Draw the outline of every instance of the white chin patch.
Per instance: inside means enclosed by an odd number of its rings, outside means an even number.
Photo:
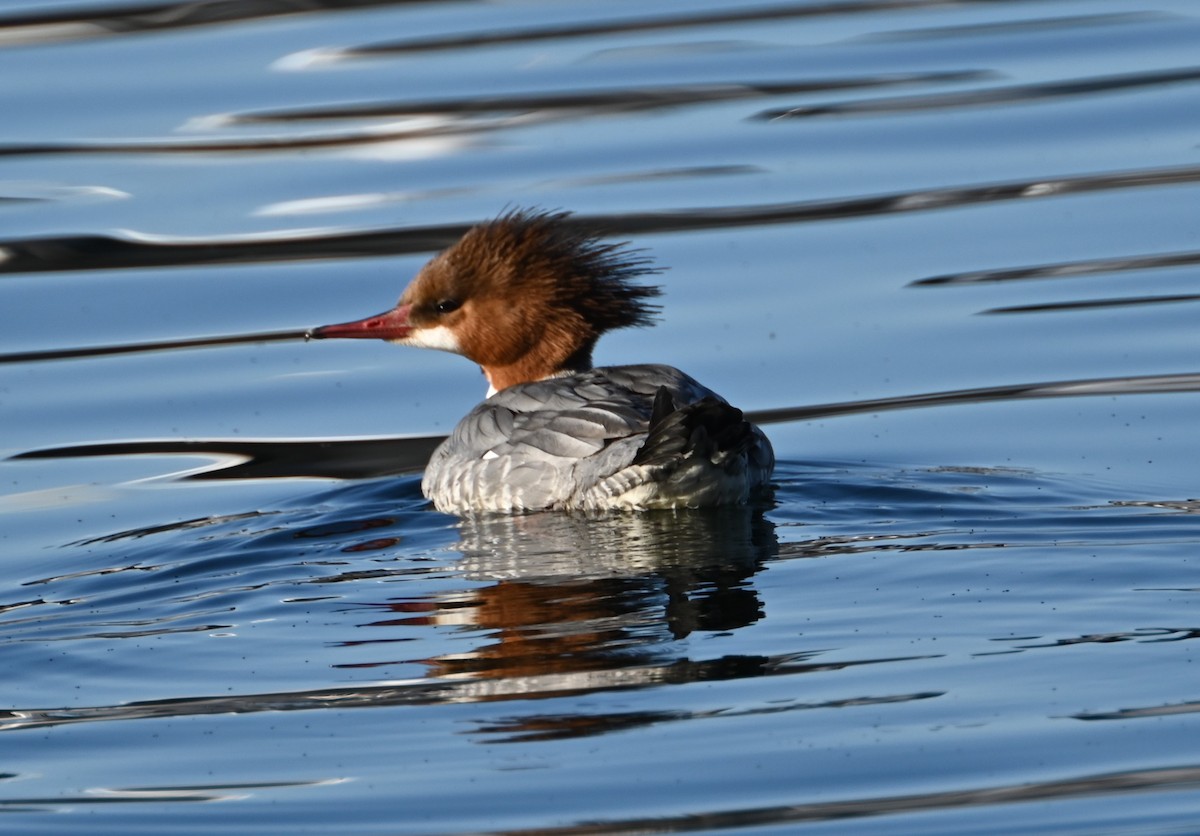
[[[460,346],[453,332],[445,326],[440,325],[427,328],[416,329],[406,338],[394,341],[400,344],[440,350],[455,353],[461,353]]]

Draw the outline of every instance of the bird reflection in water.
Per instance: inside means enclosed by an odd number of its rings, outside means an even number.
[[[755,508],[733,507],[683,512],[656,512],[595,517],[563,514],[470,517],[461,520],[458,568],[464,578],[488,583],[476,589],[432,597],[391,601],[378,606],[404,616],[373,622],[369,627],[448,626],[485,634],[491,640],[467,650],[421,660],[433,678],[474,678],[483,688],[496,687],[495,699],[542,692],[547,696],[568,691],[726,677],[719,672],[730,660],[691,662],[666,645],[696,632],[732,631],[763,618],[762,603],[750,579],[778,549],[773,525]],[[488,698],[485,693],[472,693],[472,699]]]

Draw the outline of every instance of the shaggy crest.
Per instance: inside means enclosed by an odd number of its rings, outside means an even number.
[[[660,306],[645,301],[662,294],[658,286],[633,284],[638,277],[662,272],[637,251],[628,249],[625,242],[607,242],[570,219],[570,213],[517,209],[471,228],[444,256],[458,269],[492,276],[498,284],[512,286],[515,298],[538,299],[555,310],[570,311],[589,326],[590,336],[597,337],[603,332],[616,328],[653,325]]]

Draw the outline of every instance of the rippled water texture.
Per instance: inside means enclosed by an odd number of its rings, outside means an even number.
[[[122,3],[11,0],[0,16],[0,452],[0,829],[9,834],[406,833],[1188,833],[1200,823],[1197,524],[1200,129],[1200,7],[1184,1],[724,3],[215,0]],[[663,323],[603,340],[598,361],[677,364],[763,422],[781,458],[773,501],[750,509],[590,518],[551,514],[460,521],[431,510],[418,476],[432,448],[483,393],[483,379],[460,357],[355,341],[304,343],[306,328],[383,310],[423,261],[475,222],[517,205],[572,209],[578,222],[635,242],[666,267]]]

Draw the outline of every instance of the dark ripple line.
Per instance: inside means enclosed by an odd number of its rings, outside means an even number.
[[[1106,93],[1121,90],[1200,81],[1200,68],[1189,68],[1055,81],[1032,84],[997,87],[971,91],[869,99],[762,111],[752,118],[767,120],[782,120],[833,115],[893,113],[1036,101],[1046,99]]]
[[[133,797],[79,796],[24,797],[0,799],[0,809],[9,812],[24,812],[23,808],[27,808],[31,811],[48,806],[62,807],[75,805],[104,806],[115,804],[197,802],[221,800],[223,796],[217,795],[205,796],[197,794],[164,794],[155,796]]]
[[[1169,268],[1200,263],[1200,251],[1105,258],[991,270],[982,270],[940,275],[912,281],[908,286],[913,287],[978,284],[1012,281],[1068,278],[1118,272]]]
[[[455,242],[472,224],[466,223],[406,229],[395,229],[313,235],[273,236],[264,240],[210,239],[199,241],[191,239],[149,241],[108,235],[82,235],[54,236],[0,241],[0,273],[15,273],[123,269],[142,267],[166,267],[321,259],[403,255],[439,250]]]
[[[377,144],[412,139],[482,131],[496,126],[447,124],[413,129],[405,128],[387,131],[359,131],[308,135],[226,139],[180,140],[157,140],[52,142],[0,145],[0,157],[64,155],[119,154],[222,154],[261,152],[273,153],[324,148]]]
[[[425,115],[452,115],[562,110],[603,112],[652,110],[689,104],[715,102],[793,94],[904,85],[952,83],[997,78],[997,73],[984,70],[957,70],[932,72],[891,73],[868,76],[839,77],[786,82],[736,82],[698,83],[580,91],[522,94],[398,102],[376,102],[320,107],[258,111],[228,115],[225,120],[231,124],[249,124]]]
[[[17,352],[0,354],[0,365],[6,364],[89,358],[114,355],[184,349],[216,347],[240,344],[276,342],[308,339],[306,330],[291,330],[289,331],[263,332],[246,334],[161,341]]]
[[[422,471],[436,446],[447,437],[440,435],[358,439],[269,440],[157,440],[96,443],[30,450],[11,456],[11,460],[48,459],[101,456],[194,454],[236,459],[180,477],[189,480],[310,477],[344,479],[362,479]],[[1200,373],[1177,374],[1119,377],[995,386],[848,402],[747,411],[744,417],[758,424],[780,423],[912,408],[1023,399],[1200,392]]]
[[[959,25],[949,25],[874,33],[854,38],[859,41],[879,42],[942,39],[961,39],[971,37],[1037,33],[1065,29],[1077,30],[1084,27],[1115,26],[1125,26],[1142,23],[1169,23],[1183,19],[1179,15],[1157,11],[1095,13],[1044,18],[1037,18]]]
[[[1065,397],[1128,395],[1200,392],[1200,373],[1175,374],[1113,377],[1042,382],[984,387],[820,405],[749,411],[745,413],[747,419],[757,423],[775,423],[912,408],[1000,401]]]
[[[249,790],[318,786],[329,782],[329,778],[316,780],[268,781],[195,785],[173,785],[105,788],[103,794],[13,798],[0,798],[0,808],[14,813],[21,808],[70,807],[78,805],[103,805],[136,803],[165,803],[224,800]]]
[[[722,718],[757,717],[802,711],[848,709],[879,705],[887,705],[943,697],[945,692],[928,691],[903,694],[890,694],[882,697],[860,696],[816,702],[797,702],[733,710],[708,711],[704,710],[677,710],[618,712],[603,714],[562,714],[513,717],[479,724],[478,733],[494,736],[497,743],[531,742],[569,739],[591,734],[610,733],[664,723],[707,719],[718,715]]]
[[[1200,784],[1200,766],[1180,766],[1088,775],[1082,777],[963,790],[738,809],[688,813],[675,816],[601,820],[561,826],[495,831],[492,836],[583,836],[710,831],[816,821],[827,821],[1027,802],[1057,800],[1121,793],[1188,789]]]
[[[474,224],[459,223],[418,227],[315,235],[273,236],[269,239],[149,241],[103,235],[51,236],[0,241],[0,273],[12,274],[48,271],[125,269],[147,267],[386,256],[427,252],[449,246]],[[761,225],[812,222],[895,213],[923,211],[1020,199],[1033,199],[1125,189],[1189,184],[1200,181],[1200,165],[1026,180],[1004,183],[948,187],[862,197],[757,205],[624,213],[616,215],[574,215],[568,222],[605,235],[633,235],[730,229]]]
[[[1157,706],[1121,709],[1109,712],[1086,712],[1070,715],[1074,719],[1089,721],[1106,720],[1126,720],[1131,719],[1154,718],[1182,714],[1200,713],[1200,702],[1192,702],[1166,704]]]
[[[1080,311],[1109,308],[1130,307],[1159,304],[1183,303],[1200,301],[1200,294],[1176,294],[1168,295],[1078,300],[1053,303],[1042,303],[997,307],[983,310],[979,313],[986,315],[1000,315]]]
[[[796,4],[743,10],[642,18],[536,27],[495,32],[481,32],[384,42],[345,49],[329,57],[340,55],[352,57],[425,52],[596,36],[634,32],[643,32],[783,19],[899,11],[944,6],[944,0],[870,0],[863,2],[830,2],[815,4]],[[975,2],[996,2],[996,0],[975,0]]]
[[[159,719],[219,714],[277,711],[337,710],[391,706],[454,704],[531,698],[581,692],[595,693],[701,682],[714,682],[817,673],[883,664],[924,660],[939,657],[920,655],[809,663],[796,662],[793,654],[770,656],[733,654],[697,660],[681,658],[658,664],[583,671],[573,674],[526,675],[458,680],[440,679],[410,683],[224,696],[200,696],[73,708],[17,708],[0,710],[0,731],[115,720]],[[894,696],[903,700],[939,697],[943,692],[919,692]],[[887,698],[875,696],[876,703]]]
[[[405,437],[266,440],[181,440],[175,439],[97,443],[27,451],[16,455],[12,459],[45,459],[139,455],[196,455],[217,457],[219,461],[211,468],[189,473],[182,477],[186,480],[203,481],[219,479],[310,478],[362,479],[413,473],[423,470],[434,450],[447,436],[431,435]]]
[[[308,12],[429,3],[433,0],[252,0],[183,0],[179,2],[148,5],[110,4],[106,8],[19,13],[0,17],[0,46],[64,40],[74,40],[221,24]],[[36,32],[25,38],[20,37],[20,29],[31,28]],[[62,27],[56,38],[52,29]]]

